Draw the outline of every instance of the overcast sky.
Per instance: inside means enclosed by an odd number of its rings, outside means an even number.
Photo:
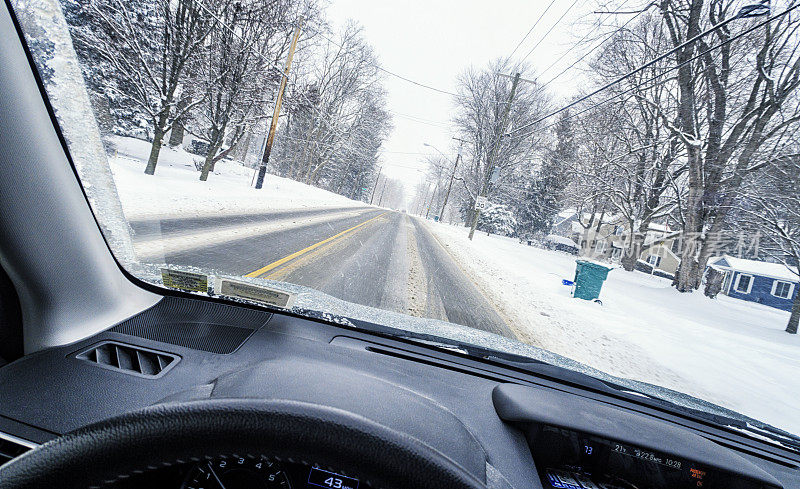
[[[333,0],[327,12],[335,26],[342,26],[347,19],[352,19],[364,26],[366,39],[375,49],[383,68],[424,84],[451,92],[456,91],[456,78],[469,66],[482,67],[495,58],[509,55],[547,7],[551,0],[438,1]],[[436,154],[435,150],[422,144],[427,142],[451,157],[455,156],[457,148],[452,138],[455,134],[450,122],[453,115],[453,97],[424,88],[386,74],[384,80],[388,95],[388,106],[393,115],[394,131],[384,146],[383,172],[391,177],[401,179],[411,188],[419,180],[425,167],[425,154]],[[513,57],[516,61],[522,59],[540,40],[544,39],[526,59],[539,73],[557,62],[542,78],[545,82],[590,49],[590,44],[568,51],[592,26],[599,16],[591,13],[596,9],[596,0],[556,0]],[[552,85],[558,95],[566,96],[575,90],[580,72],[572,70]]]

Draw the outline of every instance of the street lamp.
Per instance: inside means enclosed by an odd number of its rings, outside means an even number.
[[[770,12],[769,0],[763,0],[759,3],[742,6],[737,15],[738,18],[746,18],[757,17],[771,14]]]
[[[438,152],[449,161],[449,158],[440,150],[435,146],[426,142],[423,142],[423,146],[429,147],[437,151]]]

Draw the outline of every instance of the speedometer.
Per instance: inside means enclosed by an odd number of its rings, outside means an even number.
[[[197,464],[191,469],[182,488],[187,489],[292,489],[287,474],[279,463],[263,458],[258,459],[242,458],[219,458]]]

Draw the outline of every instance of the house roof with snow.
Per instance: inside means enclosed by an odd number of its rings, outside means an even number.
[[[666,232],[670,232],[672,231],[670,227],[666,224],[661,224],[650,222],[648,228],[649,230],[654,231]]]
[[[794,282],[798,282],[798,275],[795,269],[791,269],[783,264],[737,258],[727,255],[722,255],[724,256],[711,259],[710,263],[713,267],[755,275]]]
[[[575,208],[571,208],[560,211],[557,215],[558,217],[562,219],[567,219],[576,216],[577,212]]]

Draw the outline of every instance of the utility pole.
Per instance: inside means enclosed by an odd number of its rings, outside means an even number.
[[[503,113],[499,132],[497,136],[496,142],[491,151],[487,165],[481,189],[477,197],[484,197],[488,189],[488,183],[494,170],[495,160],[498,149],[502,141],[502,138],[505,133],[511,106],[513,101],[520,78],[520,73],[516,73],[513,78],[511,89],[506,107]],[[468,238],[472,241],[480,215],[480,210],[474,208],[474,214]]]
[[[460,160],[462,156],[462,149],[463,143],[468,142],[468,141],[458,138],[453,137],[452,139],[459,141],[459,149],[450,178],[448,186],[441,209],[439,216],[440,223],[443,220],[445,208],[449,197],[458,165]]]
[[[434,200],[438,192],[439,185],[438,178],[437,179],[437,183],[431,196],[431,198],[429,202],[428,203],[425,218],[428,219],[430,210]]]
[[[379,171],[372,191],[370,201],[370,205],[372,205],[376,189],[379,182],[380,177],[381,175],[382,167],[383,166],[379,167]]]
[[[279,116],[283,100],[283,96],[296,46],[300,35],[302,25],[304,20],[301,15],[295,30],[288,54],[285,69],[280,84],[271,124],[268,135],[260,167],[259,168],[255,188],[260,189],[263,187],[263,183],[274,139]]]
[[[384,182],[382,187],[382,191],[380,195],[379,200],[378,206],[380,207],[382,203],[383,196],[386,188],[387,180],[388,179],[384,178]]]

